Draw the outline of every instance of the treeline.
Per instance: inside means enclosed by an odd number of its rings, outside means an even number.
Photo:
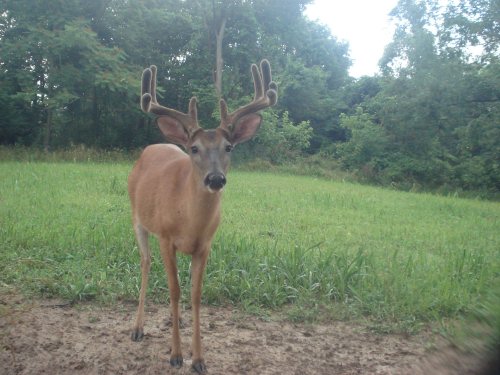
[[[380,62],[381,75],[353,79],[348,73],[350,62],[347,44],[340,42],[323,26],[306,18],[303,12],[311,0],[3,0],[0,6],[0,144],[38,146],[47,149],[81,145],[98,148],[135,149],[162,139],[149,117],[140,112],[138,101],[140,75],[143,68],[156,63],[161,103],[186,111],[190,96],[197,95],[199,102],[199,117],[206,128],[218,125],[218,98],[223,95],[232,109],[251,99],[253,90],[249,66],[264,57],[271,61],[273,76],[279,86],[279,105],[264,113],[264,125],[256,139],[242,148],[240,155],[281,163],[312,154],[337,161],[341,167],[368,181],[384,184],[413,185],[495,191],[500,191],[500,67],[498,49],[500,42],[500,6],[497,0],[461,0],[441,9],[437,0],[401,0],[391,14],[399,25]]]

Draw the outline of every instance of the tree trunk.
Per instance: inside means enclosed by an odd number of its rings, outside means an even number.
[[[99,122],[99,118],[98,95],[97,88],[94,84],[93,90],[92,107],[92,122],[94,137],[92,141],[93,142],[92,146],[97,146],[98,143],[100,139],[101,134],[101,130]]]
[[[47,112],[47,118],[45,130],[44,139],[44,148],[45,152],[51,151],[50,150],[50,146],[52,127],[52,116],[53,118],[52,112],[53,114],[52,108],[48,107]]]
[[[222,72],[223,64],[222,49],[222,45],[225,29],[226,21],[225,17],[221,19],[221,23],[218,30],[216,30],[216,61],[215,82],[215,86],[217,94],[219,98],[222,96]]]

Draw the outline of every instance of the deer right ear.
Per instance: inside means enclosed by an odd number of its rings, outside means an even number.
[[[165,137],[171,142],[181,146],[186,147],[188,142],[188,135],[183,126],[175,119],[169,116],[161,116],[156,119],[157,124]]]

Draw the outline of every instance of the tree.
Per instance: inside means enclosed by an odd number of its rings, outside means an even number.
[[[358,107],[355,114],[350,116],[343,114],[340,117],[340,125],[348,131],[348,141],[339,145],[336,151],[340,159],[346,168],[357,170],[363,169],[368,170],[379,170],[383,168],[387,158],[389,139],[384,129],[381,125],[376,123],[371,115],[363,111],[362,107]]]
[[[91,29],[88,22],[77,18],[78,3],[74,2],[45,7],[37,3],[39,14],[26,16],[24,10],[31,2],[15,1],[4,14],[9,22],[10,27],[6,28],[2,40],[2,49],[5,53],[2,63],[4,71],[13,72],[5,75],[15,92],[11,92],[10,97],[14,100],[21,100],[37,114],[37,120],[33,122],[31,132],[41,137],[45,149],[49,149],[54,140],[54,136],[59,137],[65,143],[75,135],[83,133],[87,130],[82,124],[89,123],[94,136],[99,135],[101,124],[99,120],[98,106],[100,101],[114,92],[126,93],[137,92],[137,84],[131,72],[124,62],[125,56],[118,48],[106,48],[98,40],[96,35]],[[92,108],[90,121],[73,123],[72,112],[78,106],[87,108],[89,104]]]
[[[308,121],[303,121],[299,123],[295,123],[291,120],[287,111],[283,112],[280,117],[275,111],[268,110],[262,114],[263,116],[263,122],[261,128],[254,139],[245,145],[243,145],[239,151],[240,159],[247,158],[258,157],[277,164],[294,161],[299,156],[303,154],[310,146],[313,130]]]
[[[496,0],[460,0],[459,2],[450,4],[444,16],[443,26],[440,35],[442,49],[447,49],[454,52],[459,52],[462,56],[469,57],[468,50],[470,46],[483,48],[484,58],[497,57],[500,46],[500,3]]]
[[[494,130],[499,122],[500,81],[498,73],[499,60],[491,43],[494,39],[488,31],[475,29],[478,24],[496,27],[491,15],[496,6],[494,1],[469,2],[461,0],[459,7],[465,12],[458,17],[457,7],[451,6],[444,11],[437,9],[435,1],[401,0],[391,14],[399,20],[393,42],[388,46],[380,63],[384,75],[382,89],[376,97],[364,104],[377,118],[391,137],[391,155],[398,155],[389,161],[384,173],[396,179],[408,179],[429,185],[439,186],[445,184],[471,189],[482,187],[493,190],[499,187],[497,176],[499,162],[497,157],[498,149],[492,145],[500,143],[499,133]],[[481,42],[484,48],[482,57],[472,59],[467,47]],[[488,142],[481,134],[487,134]]]

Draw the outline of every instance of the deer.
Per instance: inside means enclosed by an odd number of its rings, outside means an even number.
[[[131,204],[132,222],[140,254],[141,282],[137,312],[131,336],[132,341],[141,341],[144,336],[144,311],[148,277],[151,265],[151,255],[148,236],[153,235],[158,238],[161,257],[166,271],[169,291],[172,326],[170,365],[180,369],[183,364],[180,334],[180,292],[177,264],[177,252],[191,256],[191,291],[192,325],[193,329],[191,346],[192,358],[192,368],[196,373],[205,374],[207,370],[202,351],[200,325],[200,311],[203,277],[213,238],[221,220],[221,200],[234,147],[251,139],[261,126],[262,118],[260,111],[277,103],[277,84],[272,81],[270,63],[264,58],[259,67],[255,64],[251,65],[255,96],[251,102],[229,113],[226,101],[220,98],[220,125],[214,129],[204,129],[198,125],[196,96],[190,99],[187,113],[159,105],[156,96],[156,85],[157,67],[153,65],[143,71],[140,105],[143,112],[155,115],[157,125],[169,143],[146,146],[133,168],[128,179],[128,188]]]

